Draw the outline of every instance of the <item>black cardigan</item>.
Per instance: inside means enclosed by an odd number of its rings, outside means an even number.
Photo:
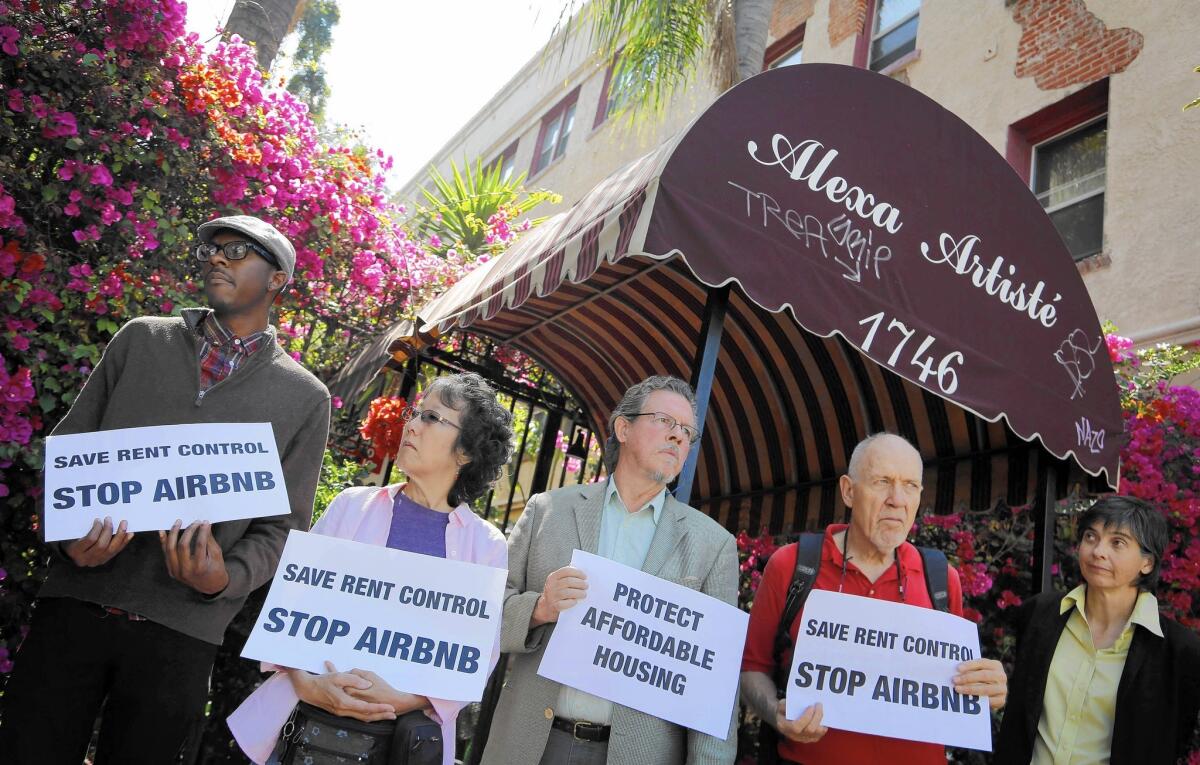
[[[1186,751],[1195,729],[1200,702],[1200,636],[1164,616],[1161,620],[1162,638],[1137,624],[1118,687],[1110,765],[1173,765]],[[1016,664],[1009,685],[1009,696],[995,750],[994,762],[998,765],[1028,765],[1032,757],[1050,664],[1070,613],[1059,614],[1063,593],[1050,592],[1033,597],[1017,609],[1018,649]]]

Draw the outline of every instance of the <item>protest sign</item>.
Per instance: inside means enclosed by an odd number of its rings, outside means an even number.
[[[589,592],[585,599],[560,615],[538,670],[544,677],[663,719],[725,739],[733,711],[749,614],[714,598],[593,554],[575,549],[570,564],[586,573]]]
[[[936,610],[834,592],[812,590],[806,600],[786,691],[786,717],[794,720],[811,704],[822,702],[824,726],[883,736],[991,751],[991,733],[988,699],[955,693],[951,681],[960,662],[980,658],[977,626],[966,619]]]
[[[399,691],[464,702],[481,700],[500,624],[506,570],[434,557],[307,532],[291,531],[262,611],[242,652],[243,657],[324,674],[326,659],[342,671],[358,668],[374,671]]]
[[[220,521],[287,514],[291,510],[271,423],[209,423],[118,429],[49,437],[46,442],[45,477],[45,524],[47,541],[75,539],[88,533],[95,519],[112,518],[114,527],[126,520],[128,532],[169,529],[178,518],[185,525],[197,520]]]

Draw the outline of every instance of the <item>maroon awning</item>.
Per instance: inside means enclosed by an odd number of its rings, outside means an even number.
[[[604,391],[584,398],[601,406],[640,369],[686,373],[696,345],[678,345],[699,323],[694,290],[734,283],[738,322],[776,328],[783,313],[833,351],[796,347],[797,333],[772,328],[756,332],[757,356],[767,360],[755,389],[714,391],[719,432],[737,429],[737,398],[780,412],[813,405],[810,380],[813,369],[787,358],[817,358],[851,345],[882,368],[868,374],[853,352],[843,361],[845,388],[833,394],[843,442],[862,435],[880,422],[871,388],[897,400],[893,374],[924,391],[925,408],[940,397],[991,423],[1006,420],[1012,432],[1116,485],[1121,414],[1113,373],[1094,308],[1070,255],[1034,196],[993,147],[956,116],[911,87],[864,70],[838,65],[808,64],[765,72],[728,91],[676,138],[610,177],[582,199],[420,311],[427,331],[472,326],[544,359],[569,353],[573,364],[553,370],[572,388]],[[791,444],[747,444],[748,451],[792,450],[811,434],[790,430]],[[756,381],[744,359],[725,363],[745,386]],[[586,325],[621,332],[613,343],[586,334]],[[788,475],[742,487],[741,493],[759,491],[766,482],[797,480]],[[707,461],[701,468],[725,474],[738,469]],[[843,466],[847,443],[839,443],[831,462]],[[737,444],[724,444],[720,452],[735,461]],[[605,357],[584,365],[578,358]],[[756,428],[745,437],[768,435]]]

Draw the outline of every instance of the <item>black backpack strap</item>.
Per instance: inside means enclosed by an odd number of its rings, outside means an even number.
[[[775,670],[773,676],[778,693],[782,694],[786,686],[787,675],[790,668],[782,666],[783,656],[792,646],[790,628],[802,609],[804,603],[815,582],[820,564],[824,534],[806,533],[800,535],[797,545],[796,563],[786,596],[782,613],[777,628],[772,653]]]
[[[941,550],[925,547],[918,547],[922,560],[927,589],[934,609],[945,612],[949,612],[948,577],[948,562],[946,556]]]

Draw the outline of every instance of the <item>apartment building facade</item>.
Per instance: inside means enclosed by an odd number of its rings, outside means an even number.
[[[1200,93],[1195,40],[1200,39],[1200,17],[1179,0],[1149,3],[1120,0],[776,0],[763,67],[832,63],[868,68],[909,85],[943,105],[985,138],[1032,190],[1054,222],[1082,274],[1098,314],[1140,344],[1200,341],[1200,223],[1189,182],[1200,178],[1200,109],[1185,112],[1182,107]],[[614,117],[609,93],[614,63],[593,51],[588,30],[574,25],[551,41],[427,162],[447,171],[451,160],[502,164],[506,172],[527,173],[526,186],[548,188],[563,195],[562,205],[537,211],[545,215],[566,209],[603,178],[682,130],[719,96],[706,71],[698,71],[658,120]],[[847,130],[904,130],[904,114],[888,126],[860,126],[847,114]],[[406,200],[418,198],[424,173],[409,181],[399,194]]]

